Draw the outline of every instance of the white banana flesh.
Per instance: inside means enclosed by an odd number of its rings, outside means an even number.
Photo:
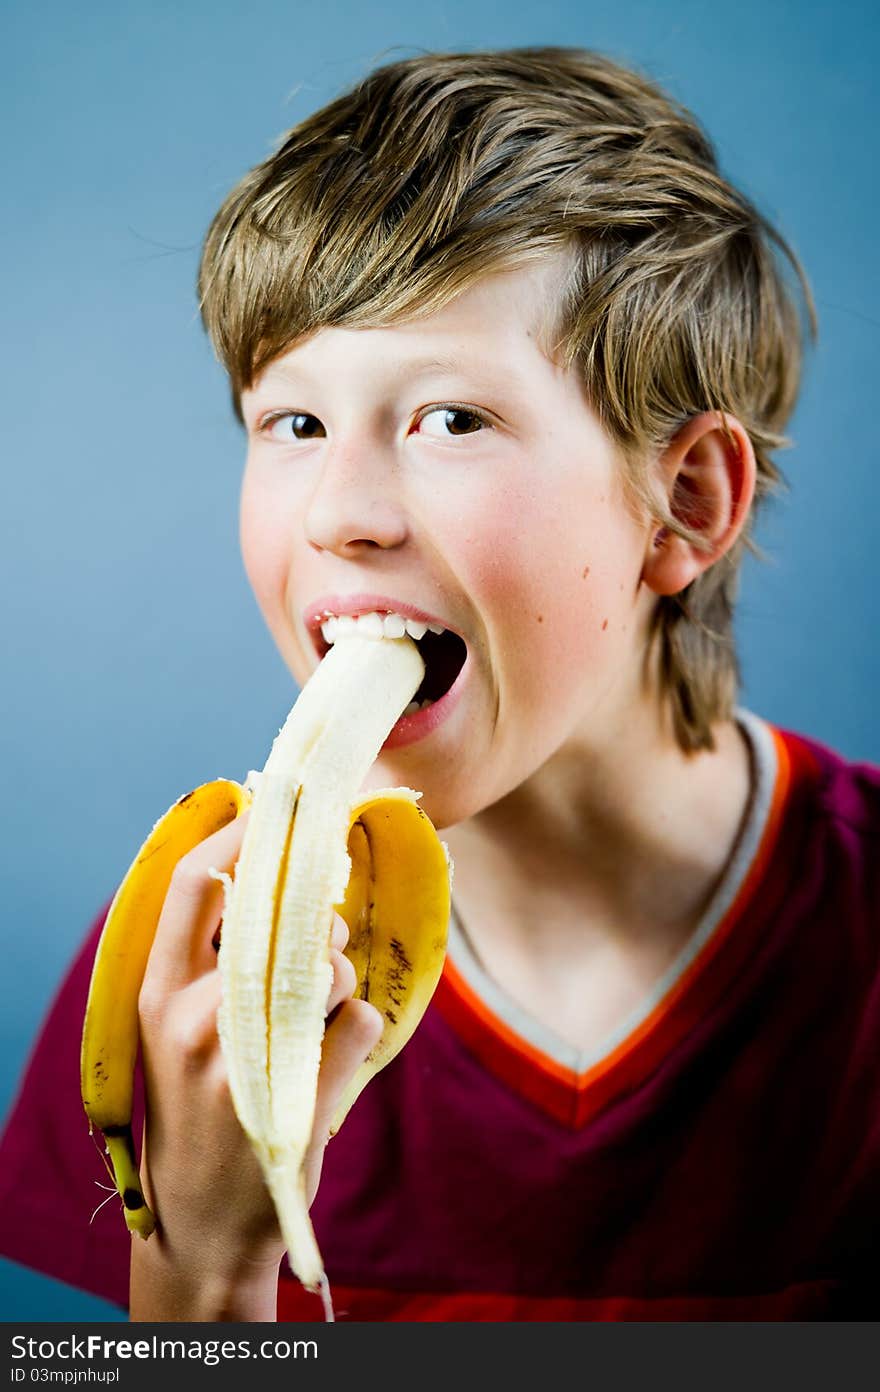
[[[371,639],[355,633],[334,644],[302,691],[275,742],[257,786],[233,884],[228,883],[219,960],[223,983],[219,1028],[234,1108],[253,1144],[276,1207],[292,1270],[307,1289],[326,1290],[323,1264],[308,1214],[303,1166],[312,1131],[326,1007],[332,976],[329,955],[333,910],[345,897],[350,867],[347,845],[352,807],[383,742],[424,678],[424,662],[410,639]]]

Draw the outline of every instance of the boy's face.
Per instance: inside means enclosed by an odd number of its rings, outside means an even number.
[[[242,401],[249,441],[242,495],[241,540],[247,573],[266,622],[295,679],[302,685],[318,665],[324,612],[420,610],[464,638],[468,656],[448,696],[398,728],[377,762],[369,787],[402,783],[423,791],[425,809],[440,828],[461,821],[519,786],[558,752],[577,747],[589,757],[613,742],[643,696],[642,665],[653,596],[640,579],[651,527],[635,519],[624,500],[620,460],[584,397],[577,377],[556,367],[541,349],[541,330],[564,268],[559,258],[487,278],[433,316],[382,329],[324,329],[271,363]]]

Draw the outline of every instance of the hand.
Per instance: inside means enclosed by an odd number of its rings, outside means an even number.
[[[213,942],[222,923],[223,887],[208,874],[211,867],[231,873],[239,854],[248,813],[201,843],[177,864],[162,912],[139,1000],[146,1111],[142,1168],[146,1197],[157,1218],[157,1231],[147,1242],[132,1240],[132,1319],[274,1318],[278,1269],[284,1248],[273,1206],[248,1139],[234,1114],[216,1024],[222,986]],[[306,1162],[309,1203],[317,1189],[331,1118],[342,1091],[381,1034],[382,1018],[370,1004],[350,999],[355,986],[355,970],[342,951],[348,936],[344,920],[334,917],[330,958],[334,974],[326,1012],[335,1012],[325,1034],[312,1139]]]

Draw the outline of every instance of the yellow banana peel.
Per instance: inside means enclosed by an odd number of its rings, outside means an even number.
[[[103,1132],[111,1174],[121,1199],[128,1228],[146,1238],[153,1230],[155,1220],[143,1196],[131,1127],[134,1071],[139,1039],[138,998],[160,914],[176,863],[200,842],[236,818],[248,798],[239,783],[221,779],[204,784],[179,799],[154,826],[119,887],[108,911],[93,964],[81,1044],[81,1095],[91,1129]]]

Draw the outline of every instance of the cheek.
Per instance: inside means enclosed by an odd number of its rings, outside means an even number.
[[[478,523],[459,534],[469,584],[493,631],[492,638],[504,637],[504,650],[530,660],[544,649],[576,659],[600,654],[628,631],[641,571],[641,539],[638,530],[614,498],[600,493],[590,497],[557,495],[552,504],[532,490],[508,491],[503,501],[482,507]]]
[[[248,579],[260,608],[271,630],[275,632],[284,611],[284,594],[290,566],[290,531],[284,509],[275,491],[265,486],[254,471],[246,470],[241,489],[239,528],[241,554]]]

